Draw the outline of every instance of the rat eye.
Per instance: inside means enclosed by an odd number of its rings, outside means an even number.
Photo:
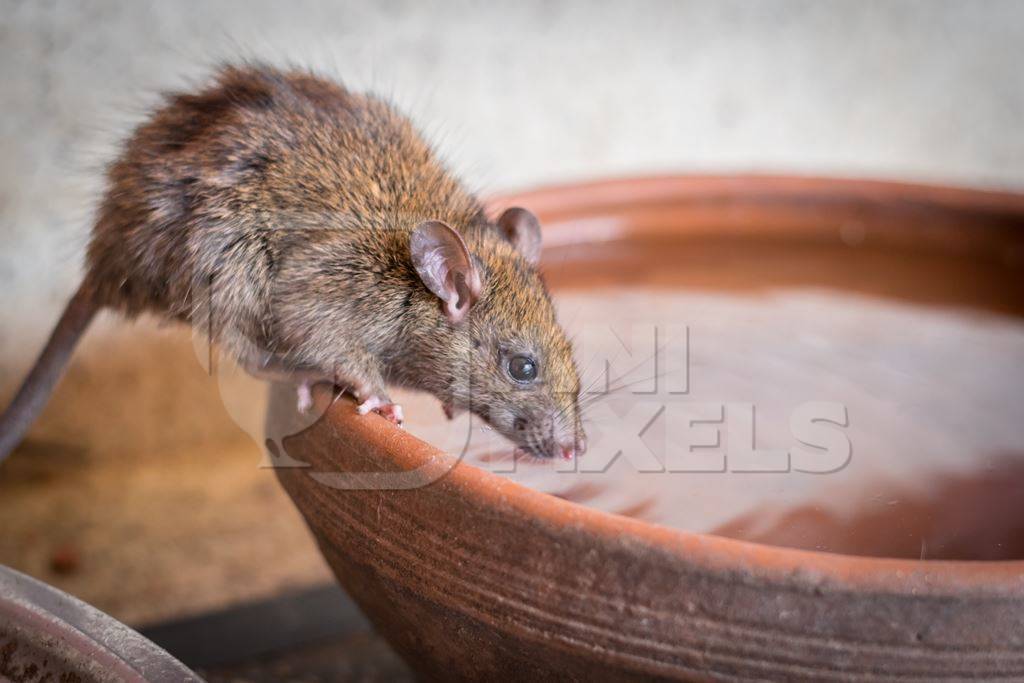
[[[537,375],[537,366],[535,360],[529,356],[521,355],[516,355],[511,358],[508,363],[508,372],[514,381],[525,383],[533,381]]]

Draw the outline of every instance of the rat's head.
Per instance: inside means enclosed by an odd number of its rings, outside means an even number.
[[[451,325],[452,336],[445,335],[443,355],[453,367],[454,382],[435,388],[447,411],[470,410],[485,419],[494,428],[533,456],[570,458],[584,451],[586,442],[580,419],[578,399],[580,384],[570,342],[556,320],[553,305],[535,266],[540,257],[540,226],[535,216],[522,208],[505,210],[495,225],[474,234],[472,251],[459,233],[444,223],[431,221],[418,225],[410,239],[412,261],[424,285],[440,299],[440,309]]]

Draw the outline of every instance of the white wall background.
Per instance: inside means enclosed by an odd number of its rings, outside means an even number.
[[[429,132],[458,171],[483,192],[579,178],[659,171],[754,171],[887,177],[1024,189],[1024,2],[942,1],[582,2],[114,2],[2,2],[0,6],[0,79],[4,93],[0,119],[0,389],[7,391],[31,360],[74,285],[103,166],[118,139],[142,116],[155,90],[196,82],[213,62],[242,55],[314,66],[351,84],[389,93]]]

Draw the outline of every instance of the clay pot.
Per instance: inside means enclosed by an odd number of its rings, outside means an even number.
[[[88,683],[198,683],[202,680],[166,652],[131,629],[68,594],[6,567],[0,566],[0,680],[30,683],[49,681]]]
[[[272,398],[268,428],[276,447],[309,467],[280,467],[279,478],[307,521],[336,576],[382,633],[422,676],[439,679],[566,678],[604,680],[660,677],[680,679],[868,680],[910,677],[922,680],[1024,678],[1024,562],[885,559],[797,550],[675,530],[591,509],[535,491],[451,458],[436,448],[376,417],[359,417],[345,398],[331,405],[326,391],[315,397],[326,413],[315,425],[284,438],[298,429],[293,391],[279,387]],[[546,258],[560,267],[547,275],[553,289],[628,282],[672,286],[664,271],[640,267],[654,259],[670,260],[698,248],[731,254],[730,265],[701,273],[697,286],[728,289],[809,283],[926,303],[939,302],[1019,314],[1024,310],[1024,196],[887,183],[775,178],[672,178],[571,185],[501,199],[494,206],[521,204],[537,211],[545,226]],[[330,486],[332,472],[419,472],[396,490],[343,490]],[[892,273],[891,253],[902,251],[935,257],[908,261],[905,269]],[[889,253],[885,278],[870,270],[877,257]],[[757,245],[748,259],[739,245]],[[776,255],[765,265],[764,249]]]

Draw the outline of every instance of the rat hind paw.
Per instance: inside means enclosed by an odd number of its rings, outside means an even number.
[[[313,406],[312,389],[312,383],[308,381],[302,381],[297,388],[297,410],[301,413],[306,413],[310,411]]]
[[[394,423],[401,426],[404,420],[404,416],[401,406],[375,395],[366,399],[358,406],[357,411],[359,414],[364,415],[372,411],[377,413]]]

